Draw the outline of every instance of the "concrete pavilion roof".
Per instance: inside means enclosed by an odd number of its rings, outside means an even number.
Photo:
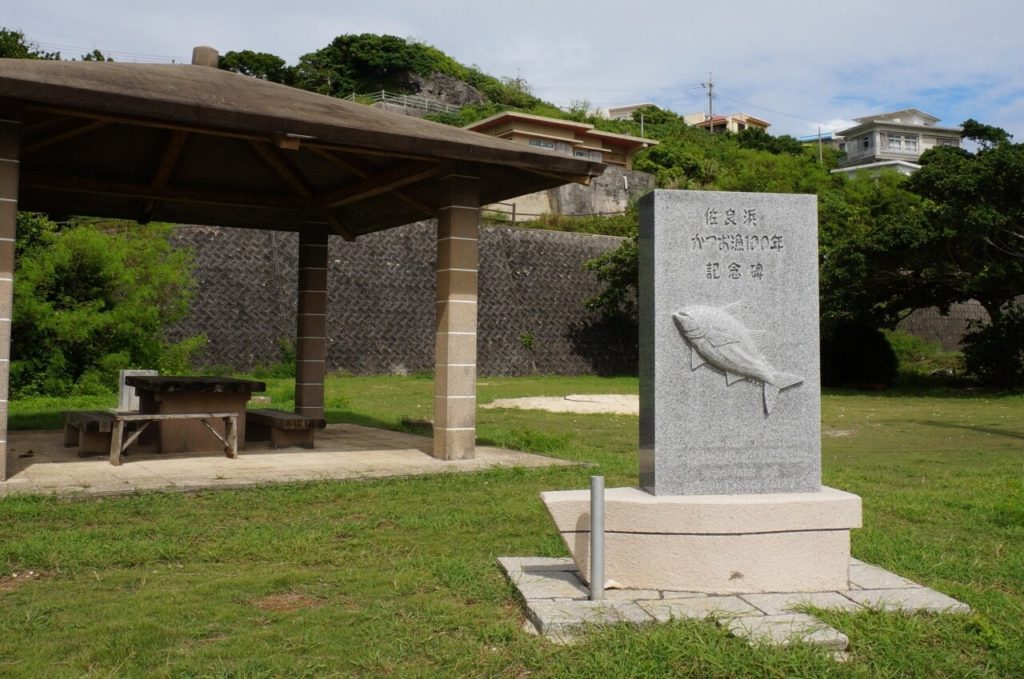
[[[19,209],[46,212],[56,216],[77,215],[285,230],[324,225],[348,238],[436,216],[441,177],[453,170],[479,172],[481,205],[575,181],[584,183],[603,172],[603,164],[546,152],[474,132],[430,122],[201,65],[169,65],[0,59],[0,102],[6,110],[22,109]]]

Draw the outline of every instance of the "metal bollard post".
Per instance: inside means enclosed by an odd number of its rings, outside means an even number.
[[[604,476],[591,476],[590,498],[591,502],[590,513],[591,519],[590,534],[591,538],[590,547],[590,600],[594,601],[603,599],[605,578],[604,557]]]

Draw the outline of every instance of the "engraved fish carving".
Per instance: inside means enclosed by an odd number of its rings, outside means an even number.
[[[691,305],[673,314],[673,319],[691,349],[691,371],[707,363],[725,372],[727,386],[744,379],[756,381],[762,383],[762,393],[765,415],[771,413],[780,391],[802,383],[804,378],[778,371],[770,365],[758,348],[753,337],[757,332],[749,329],[741,322],[725,311],[733,306],[717,307],[702,305]]]

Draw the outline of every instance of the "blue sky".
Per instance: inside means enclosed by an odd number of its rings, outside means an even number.
[[[475,64],[491,75],[526,78],[536,95],[563,106],[582,101],[598,106],[650,101],[684,114],[706,109],[709,72],[715,85],[717,113],[744,111],[772,122],[771,133],[800,135],[844,127],[852,118],[912,107],[934,114],[953,127],[969,117],[1003,127],[1024,142],[1024,4],[1016,0],[977,0],[973,3],[942,3],[907,0],[897,3],[868,0],[843,5],[791,0],[785,3],[747,0],[719,3],[653,0],[628,3],[522,0],[513,4],[479,0],[386,0],[374,3],[337,0],[177,2],[35,0],[4,9],[1,25],[22,30],[38,44],[73,57],[96,48],[120,60],[187,61],[194,45],[207,44],[225,51],[247,49],[275,53],[293,64],[301,54],[318,49],[342,33],[386,33],[429,42],[465,64]]]

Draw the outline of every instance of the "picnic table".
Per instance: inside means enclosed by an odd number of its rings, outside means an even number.
[[[239,448],[244,448],[246,421],[245,407],[253,392],[263,392],[266,387],[264,382],[227,377],[191,376],[127,376],[124,383],[135,388],[139,398],[139,415],[193,415],[193,417],[163,418],[156,420],[158,450],[162,452],[202,452],[222,449],[227,438],[229,424],[222,414],[233,414],[235,418],[235,439]],[[194,416],[198,414],[218,415],[206,420]],[[219,435],[211,437],[211,428]],[[142,440],[153,440],[148,436]]]

